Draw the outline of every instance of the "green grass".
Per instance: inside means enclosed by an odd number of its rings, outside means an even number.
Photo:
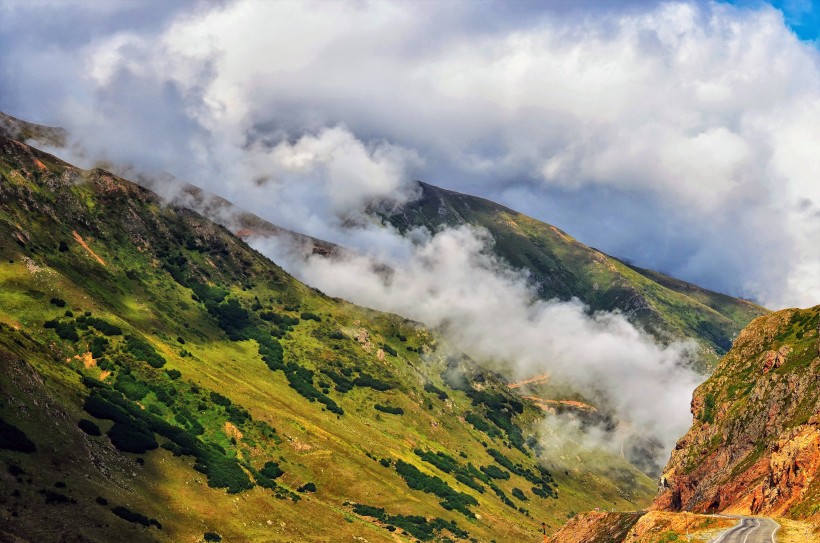
[[[0,199],[0,366],[1,416],[35,444],[36,453],[0,451],[0,469],[17,465],[27,476],[10,488],[19,490],[17,531],[30,540],[51,541],[83,529],[91,539],[192,541],[206,532],[218,533],[225,540],[315,540],[322,537],[392,541],[394,536],[378,522],[351,514],[344,501],[383,507],[392,517],[438,519],[481,540],[518,541],[534,532],[544,519],[554,528],[568,511],[604,506],[629,507],[649,503],[652,482],[621,460],[595,452],[581,452],[586,460],[565,462],[567,451],[554,450],[540,460],[523,442],[542,430],[540,410],[510,395],[503,383],[467,359],[458,362],[466,376],[487,373],[481,393],[473,387],[455,390],[441,378],[448,361],[435,350],[441,340],[416,323],[328,298],[298,282],[223,229],[191,213],[159,205],[151,195],[102,171],[78,172],[86,182],[64,186],[42,176],[24,177],[29,158],[5,147],[0,157],[1,186],[21,188],[12,198]],[[509,480],[493,481],[498,491],[478,492],[479,470],[447,473],[420,460],[413,451],[451,451],[461,467],[493,465],[488,448],[498,451],[523,473],[538,474],[541,463],[556,475],[550,485],[559,495],[530,496],[525,514],[499,498],[532,486],[524,475],[512,472]],[[403,476],[375,459],[411,464],[438,479],[457,496],[471,496],[466,505],[409,487]],[[67,482],[63,494],[72,500],[58,516],[36,491],[59,480]],[[95,393],[120,406],[128,416],[87,412],[82,408]],[[161,524],[162,530],[136,525],[110,512],[119,504]],[[44,322],[73,322],[78,336],[62,338]],[[633,484],[626,486],[597,465],[615,465],[632,475]],[[372,348],[369,352],[353,338],[362,327],[370,333]],[[80,419],[91,419],[103,435],[93,436],[77,426]],[[469,414],[495,431],[491,437],[463,420]],[[102,265],[73,239],[75,230],[106,264]],[[56,172],[67,171],[56,159],[36,155]],[[506,406],[502,419],[491,420],[494,401]],[[109,436],[113,432],[121,447],[144,453],[116,450]],[[92,350],[106,359],[91,362],[85,353]],[[24,247],[13,240],[23,230],[27,240]],[[310,401],[315,391],[333,402]],[[317,491],[296,495],[309,482]],[[58,517],[47,530],[40,519]],[[55,307],[50,298],[64,299],[65,307]],[[469,519],[456,508],[480,514]],[[376,411],[375,406],[389,407],[395,414]],[[278,365],[276,344],[280,344],[282,371]],[[458,534],[441,524],[442,533]],[[100,506],[98,496],[112,505]]]

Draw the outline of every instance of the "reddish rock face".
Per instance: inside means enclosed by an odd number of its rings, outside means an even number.
[[[805,310],[784,310],[755,320],[740,334],[730,352],[721,360],[713,376],[696,390],[691,405],[694,421],[691,430],[680,439],[663,474],[660,494],[653,504],[653,509],[702,512],[728,512],[793,516],[797,517],[820,516],[811,504],[817,502],[820,485],[820,341],[818,337],[820,306]]]

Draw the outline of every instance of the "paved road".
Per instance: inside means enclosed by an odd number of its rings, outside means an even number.
[[[776,532],[780,529],[780,525],[771,519],[763,517],[736,517],[741,520],[738,525],[722,533],[709,543],[776,543]]]

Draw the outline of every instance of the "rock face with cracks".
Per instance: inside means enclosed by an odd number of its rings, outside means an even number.
[[[820,519],[820,342],[817,335],[820,322],[820,306],[807,309],[787,309],[756,319],[739,335],[730,351],[720,362],[713,376],[695,391],[692,403],[693,427],[677,444],[660,482],[662,490],[653,508],[677,511],[719,512]]]

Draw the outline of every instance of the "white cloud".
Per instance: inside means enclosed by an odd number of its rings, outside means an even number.
[[[660,454],[665,455],[691,422],[688,407],[691,394],[701,377],[686,367],[696,350],[694,344],[678,343],[663,347],[629,323],[623,315],[608,313],[589,314],[580,302],[547,302],[538,300],[527,284],[525,275],[510,269],[492,255],[488,233],[463,226],[431,235],[418,230],[409,238],[393,237],[393,243],[404,246],[367,255],[348,254],[332,259],[311,254],[310,247],[294,246],[283,238],[253,239],[252,245],[286,267],[299,278],[333,296],[339,296],[370,307],[400,314],[437,328],[459,349],[485,362],[492,362],[519,379],[549,372],[553,380],[594,400],[599,405],[612,410],[623,424],[620,429],[656,439],[665,446]],[[666,458],[657,459],[662,466]]]
[[[820,64],[817,49],[796,40],[774,8],[742,9],[723,4],[676,2],[585,12],[552,9],[524,18],[504,17],[493,26],[478,26],[476,20],[497,8],[466,3],[437,4],[258,2],[244,0],[184,14],[155,34],[117,33],[90,42],[77,52],[88,61],[72,96],[61,99],[63,118],[98,155],[165,170],[258,209],[258,191],[241,192],[248,181],[270,176],[267,167],[287,177],[294,166],[276,162],[278,155],[317,156],[304,166],[314,178],[324,174],[325,212],[342,212],[395,190],[412,174],[454,188],[465,187],[491,197],[503,197],[511,185],[527,192],[536,216],[555,195],[607,191],[636,195],[655,208],[641,215],[662,214],[665,206],[676,209],[667,219],[683,245],[663,260],[652,261],[653,224],[635,221],[627,237],[612,241],[608,233],[590,226],[582,208],[562,215],[562,228],[587,234],[584,241],[736,294],[753,295],[772,307],[820,303],[816,246],[817,215],[805,210],[820,208],[820,186],[809,179],[817,169],[811,142],[818,140],[817,103],[820,98]],[[631,220],[611,199],[610,220]],[[268,219],[280,219],[269,205]]]

